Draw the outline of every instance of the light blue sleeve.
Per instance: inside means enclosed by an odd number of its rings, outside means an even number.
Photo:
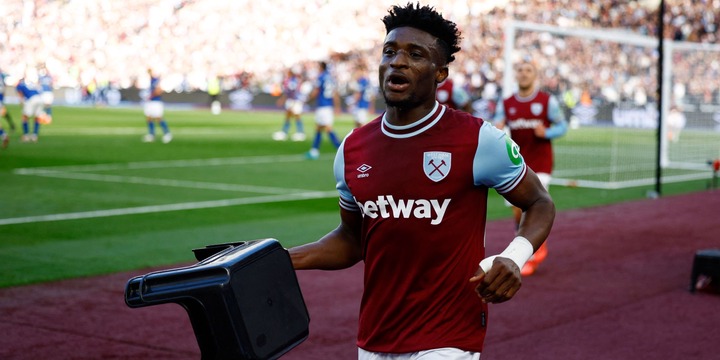
[[[500,100],[497,104],[493,120],[493,123],[496,124],[505,120],[505,118],[504,101]]]
[[[337,151],[334,162],[333,170],[336,181],[336,188],[339,193],[339,204],[341,208],[350,211],[359,211],[359,207],[355,201],[353,196],[349,189],[345,179],[345,173],[344,168],[345,164],[344,155],[344,146],[347,136],[341,144]]]
[[[468,93],[462,87],[456,86],[453,90],[452,95],[452,99],[454,103],[461,107],[463,107],[469,103],[470,101],[470,97]]]
[[[479,134],[478,147],[475,154],[473,165],[473,173],[475,185],[482,185],[490,188],[494,188],[499,194],[504,194],[514,189],[525,176],[527,169],[518,145],[507,136],[505,132],[496,128],[491,123],[484,122],[480,129]]]
[[[552,124],[547,130],[546,128],[545,137],[547,139],[554,139],[564,135],[567,131],[568,128],[564,113],[560,107],[558,100],[554,96],[550,96],[548,103],[548,118]]]

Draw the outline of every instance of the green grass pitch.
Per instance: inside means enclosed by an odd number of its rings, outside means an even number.
[[[146,130],[141,108],[81,108],[55,107],[53,124],[42,127],[38,143],[21,143],[19,130],[12,134],[10,146],[0,152],[0,287],[4,287],[154,267],[167,267],[194,261],[191,249],[215,243],[273,237],[288,247],[316,240],[339,223],[337,199],[332,172],[333,147],[324,139],[320,160],[312,161],[303,158],[311,142],[279,142],[271,140],[271,134],[280,129],[283,117],[280,111],[226,111],[213,116],[208,109],[166,110],[166,116],[174,136],[170,144],[140,142]],[[553,186],[551,192],[559,209],[564,210],[643,198],[648,188],[643,187],[612,191]],[[489,219],[496,219],[511,216],[500,197],[492,190],[489,202]],[[667,185],[665,194],[704,190],[705,181]],[[345,113],[335,122],[338,135],[342,137],[350,131],[353,122]],[[312,113],[304,116],[307,134],[314,133]],[[19,107],[11,104],[8,108],[19,127]]]

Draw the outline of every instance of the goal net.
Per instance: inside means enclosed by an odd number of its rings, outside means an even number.
[[[662,183],[710,178],[712,174],[709,161],[720,157],[720,76],[720,46],[705,45],[664,40],[662,88],[662,122],[658,122],[657,90],[658,70],[658,39],[620,30],[558,27],[511,20],[506,24],[503,81],[503,96],[507,98],[516,88],[513,67],[521,58],[530,57],[539,65],[541,87],[557,97],[570,123],[570,128],[565,136],[554,141],[555,163],[552,184],[612,189],[655,184],[657,174],[658,154],[662,165]]]

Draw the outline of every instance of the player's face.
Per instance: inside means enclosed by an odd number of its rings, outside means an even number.
[[[533,88],[537,77],[537,72],[535,66],[529,63],[521,63],[516,70],[516,74],[519,90],[527,90]]]
[[[387,34],[383,45],[382,56],[379,68],[379,83],[387,105],[391,107],[412,108],[435,101],[436,84],[447,77],[447,69],[442,58],[434,36],[424,31],[409,27],[399,27]]]

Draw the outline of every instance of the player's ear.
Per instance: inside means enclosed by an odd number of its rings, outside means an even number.
[[[445,65],[445,66],[440,67],[436,73],[436,83],[440,83],[444,81],[448,76],[449,75],[448,66]]]

